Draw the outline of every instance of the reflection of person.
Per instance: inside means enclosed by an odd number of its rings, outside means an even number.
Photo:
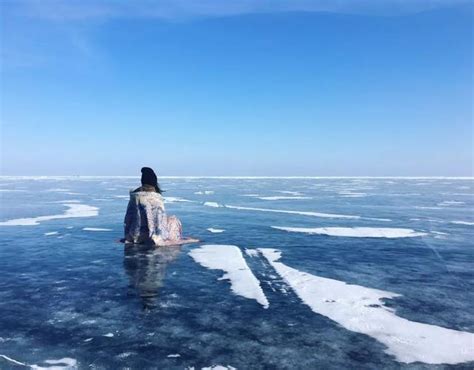
[[[183,244],[197,241],[198,240],[187,238],[183,238],[181,221],[175,216],[169,216],[166,214],[162,196],[161,195],[162,191],[158,183],[156,173],[150,168],[144,166],[141,170],[142,175],[141,180],[142,186],[129,193],[130,197],[124,221],[124,237],[123,241],[128,244],[153,244],[158,246]]]
[[[152,248],[145,246],[132,246],[124,249],[124,264],[125,270],[130,280],[130,285],[136,289],[143,302],[144,308],[147,309],[155,307],[159,289],[162,287],[168,264],[176,259],[180,252],[180,248],[175,246],[165,246],[158,248]]]

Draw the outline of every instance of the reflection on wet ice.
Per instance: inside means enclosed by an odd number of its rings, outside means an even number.
[[[124,250],[124,268],[130,280],[130,287],[136,290],[138,294],[141,298],[145,309],[155,308],[159,290],[163,285],[163,281],[165,277],[167,266],[177,258],[181,250],[180,247],[174,246],[162,247],[158,248],[151,246],[127,246]]]

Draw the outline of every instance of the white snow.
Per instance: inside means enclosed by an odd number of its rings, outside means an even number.
[[[474,222],[462,221],[452,221],[449,223],[463,225],[468,225],[473,226],[474,224]]]
[[[95,231],[99,232],[104,231],[112,231],[112,229],[104,228],[85,227],[81,230],[88,231]]]
[[[255,249],[245,249],[245,252],[248,256],[253,257],[257,257],[259,255],[257,250]]]
[[[183,199],[185,198],[175,197],[162,197],[164,198],[164,202],[167,203],[185,202],[192,202],[191,200]]]
[[[0,353],[0,358],[3,358],[8,361],[14,364],[22,366],[28,366],[27,364],[20,362],[9,357],[5,355],[1,354]]]
[[[197,262],[208,269],[215,269],[224,271],[224,275],[219,280],[225,279],[230,280],[231,286],[231,290],[236,294],[250,299],[254,299],[265,308],[268,308],[269,304],[267,299],[260,285],[259,281],[254,275],[248,266],[239,248],[233,245],[204,245],[189,252],[190,256]]]
[[[207,230],[212,233],[221,233],[225,231],[224,229],[210,228],[207,229]]]
[[[0,226],[29,226],[38,225],[42,222],[57,219],[75,218],[82,217],[93,217],[98,215],[99,208],[82,204],[70,203],[63,203],[64,207],[65,206],[69,208],[62,214],[58,215],[42,216],[29,218],[22,218],[9,220],[0,222]]]
[[[416,231],[411,229],[397,228],[388,228],[366,227],[333,227],[311,228],[289,227],[272,226],[272,228],[289,232],[295,232],[319,235],[337,236],[346,237],[360,237],[383,238],[396,238],[415,237],[427,235],[426,233]]]
[[[228,205],[225,205],[225,207],[230,209],[245,210],[253,211],[268,212],[279,213],[290,214],[294,214],[308,216],[326,218],[333,218],[354,219],[359,219],[362,217],[358,216],[346,215],[334,214],[314,212],[302,211],[283,210],[262,208],[248,207]]]
[[[266,196],[262,197],[257,197],[258,199],[265,200],[273,201],[276,200],[297,200],[312,199],[311,197],[303,196]]]
[[[259,250],[283,279],[289,284],[302,301],[316,313],[323,315],[336,322],[348,330],[368,335],[387,346],[385,352],[395,357],[398,361],[406,363],[420,362],[432,364],[455,364],[474,360],[474,334],[408,320],[396,315],[394,311],[384,305],[383,299],[393,298],[401,295],[395,293],[351,284],[306,273],[290,267],[278,261],[282,253],[274,249],[261,248]]]
[[[461,205],[465,204],[465,202],[459,201],[443,201],[443,202],[436,204],[439,206],[444,206],[457,205]]]
[[[297,191],[278,191],[279,193],[292,195],[295,196],[299,196],[303,194]]]
[[[222,206],[220,205],[216,202],[205,202],[204,205],[205,206],[217,208]]]

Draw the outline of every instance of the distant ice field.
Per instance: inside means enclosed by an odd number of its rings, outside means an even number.
[[[326,369],[347,368],[382,369],[473,369],[474,365],[474,180],[463,178],[239,178],[169,177],[160,179],[168,212],[181,218],[185,234],[202,240],[199,244],[163,248],[125,247],[117,242],[122,236],[124,215],[130,190],[139,186],[139,177],[38,177],[0,177],[0,369],[37,368],[73,369],[120,368]]]

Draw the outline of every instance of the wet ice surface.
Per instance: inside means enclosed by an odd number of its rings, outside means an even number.
[[[232,368],[375,368],[473,368],[474,344],[463,352],[461,348],[474,330],[474,213],[474,182],[470,179],[162,179],[168,212],[180,216],[186,234],[201,239],[203,244],[159,249],[139,248],[126,249],[119,243],[128,190],[138,186],[138,178],[43,178],[27,179],[1,178],[0,258],[0,368],[50,367],[65,368]],[[230,253],[238,257],[229,261],[220,257],[230,252],[208,249],[206,260],[196,261],[191,255],[207,245],[235,246]],[[301,291],[320,292],[326,281],[336,285],[321,304]],[[279,259],[270,260],[257,250],[279,250]],[[255,288],[258,281],[262,289],[249,298],[246,283]],[[416,340],[418,328],[423,328],[424,339]],[[299,279],[284,276],[282,266]],[[393,321],[404,324],[395,328],[384,323]],[[433,352],[423,341],[433,341]],[[381,324],[374,335],[371,325]],[[342,305],[346,297],[352,306]],[[446,332],[455,339],[446,341]],[[233,278],[220,279],[225,273]]]

